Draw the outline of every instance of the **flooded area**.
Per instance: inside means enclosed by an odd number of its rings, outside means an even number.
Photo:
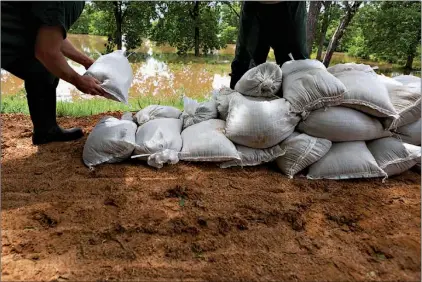
[[[191,54],[182,57],[177,55],[175,48],[167,46],[156,46],[154,42],[144,41],[141,47],[128,57],[133,69],[134,78],[130,93],[131,98],[142,97],[178,98],[184,95],[198,99],[207,98],[211,93],[213,89],[217,89],[223,86],[228,86],[230,81],[230,64],[235,52],[235,45],[228,45],[225,49],[214,52],[214,54],[201,57],[195,57]],[[90,56],[97,58],[105,48],[106,38],[98,36],[69,34],[69,39],[77,48]],[[394,76],[402,74],[402,70],[394,70],[391,64],[382,64],[350,57],[344,54],[338,53],[333,55],[332,64],[348,62],[365,63],[379,68],[378,73],[382,73],[388,76]],[[16,94],[23,89],[23,81],[1,69],[1,94],[6,95]],[[82,98],[92,98],[88,95],[82,95],[73,85],[61,80],[57,90],[57,98],[62,101],[70,101]],[[70,61],[69,62],[73,69],[81,75],[85,72],[84,67]],[[269,61],[274,61],[274,55],[270,51]],[[421,76],[420,71],[411,74]]]

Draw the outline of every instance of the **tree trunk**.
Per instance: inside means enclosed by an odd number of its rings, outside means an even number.
[[[362,2],[363,1],[355,1],[351,7],[347,4],[346,9],[346,13],[342,19],[331,40],[327,49],[323,62],[326,67],[328,67],[331,60],[333,54],[336,48],[346,29],[350,23],[360,6]]]
[[[411,70],[413,65],[414,55],[415,54],[410,54],[412,55],[408,55],[407,60],[405,67],[405,69],[407,69]]]
[[[319,36],[319,41],[317,55],[316,59],[320,61],[322,61],[322,53],[324,45],[327,30],[328,30],[329,25],[330,21],[331,11],[332,2],[330,1],[325,1],[327,2],[323,2],[324,8],[324,13],[320,31]]]
[[[195,56],[198,57],[200,54],[200,40],[199,35],[200,37],[199,30],[199,1],[195,1],[195,7],[194,5],[193,15],[195,24],[194,37]]]
[[[309,56],[311,56],[313,43],[315,38],[316,31],[318,20],[319,15],[322,4],[322,1],[311,1],[308,14],[307,23],[307,42],[308,52]]]
[[[122,49],[122,6],[121,8],[122,3],[119,1],[113,1],[114,7],[114,14],[116,22],[115,42],[117,45],[117,49],[120,50]]]

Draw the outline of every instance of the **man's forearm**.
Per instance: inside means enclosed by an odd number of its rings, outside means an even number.
[[[75,62],[80,64],[86,67],[91,65],[93,62],[93,60],[75,48],[68,39],[65,39],[62,44],[61,48],[61,52],[62,52],[64,56],[70,59]]]
[[[62,53],[51,50],[43,52],[36,54],[37,59],[54,75],[59,78],[64,80],[74,85],[76,84],[80,76],[80,75],[71,68],[67,62],[66,59]]]

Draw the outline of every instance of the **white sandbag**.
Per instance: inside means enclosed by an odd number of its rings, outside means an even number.
[[[318,161],[310,166],[308,171],[307,178],[310,179],[345,179],[362,178],[387,177],[387,175],[379,166],[366,145],[364,141],[356,141],[352,142],[347,142],[333,143],[327,154]]]
[[[161,168],[166,164],[177,164],[179,161],[178,155],[179,153],[173,150],[167,149],[164,150],[156,153],[155,153],[149,156],[147,161],[148,165],[157,168]]]
[[[392,103],[399,115],[399,119],[386,118],[383,122],[385,128],[390,130],[415,122],[421,118],[421,96],[420,89],[418,89],[406,86],[402,86],[400,87],[396,87],[390,90],[389,93]]]
[[[375,140],[367,143],[368,148],[374,157],[380,168],[389,176],[397,175],[402,173],[408,170],[417,164],[421,157],[421,147],[403,143],[397,139],[390,137]]]
[[[331,141],[325,139],[312,137],[306,134],[293,134],[280,144],[280,146],[286,153],[278,158],[276,161],[278,166],[282,172],[291,178],[298,173],[319,160],[330,150],[332,143]]]
[[[394,89],[394,88],[403,86],[403,83],[402,83],[398,81],[393,79],[393,78],[385,76],[386,75],[380,74],[382,75],[377,75],[378,78],[380,82],[384,84],[389,92]]]
[[[200,122],[212,119],[216,119],[218,115],[217,108],[217,104],[215,100],[211,100],[203,103],[198,103],[197,101],[187,97],[184,97],[184,110],[180,118],[183,120],[183,129],[184,129],[194,124],[200,123]]]
[[[137,126],[133,121],[121,120],[108,116],[100,120],[89,135],[84,146],[83,153],[83,160],[86,166],[91,167],[103,163],[113,163],[122,161],[130,157],[135,147],[135,134]]]
[[[375,77],[377,75],[373,68],[371,66],[363,64],[349,63],[345,63],[343,64],[339,64],[332,66],[328,67],[327,69],[331,74],[335,75],[349,71],[357,71],[365,73],[371,75]]]
[[[300,117],[290,112],[290,103],[282,98],[270,101],[259,101],[245,97],[237,93],[230,101],[229,112],[226,125],[226,136],[232,141],[238,144],[252,148],[262,149],[274,146],[284,140],[293,132],[295,127],[299,121]]]
[[[338,64],[327,69],[345,85],[347,90],[344,95],[344,99],[341,105],[347,107],[353,108],[376,117],[386,117],[399,118],[398,114],[391,102],[388,92],[387,87],[378,79],[377,74],[373,71],[371,67],[361,64],[348,63],[346,64]]]
[[[101,86],[108,94],[106,98],[125,103],[127,104],[128,102],[129,89],[133,80],[133,72],[130,64],[123,51],[121,49],[109,54],[101,56],[88,68],[84,75],[92,76],[101,82]]]
[[[229,109],[229,105],[230,101],[234,94],[239,92],[237,92],[227,87],[223,87],[213,93],[213,99],[216,101],[217,105],[218,118],[222,120],[226,120],[227,118],[228,113]]]
[[[182,131],[183,146],[180,154],[179,155],[179,159],[185,161],[223,162],[233,160],[241,160],[235,146],[224,134],[224,129],[226,125],[226,121],[215,119],[211,119],[191,126]]]
[[[133,114],[130,112],[126,112],[122,115],[121,120],[135,121],[133,119]]]
[[[404,85],[409,86],[419,86],[420,88],[421,83],[421,79],[422,78],[411,75],[401,75],[393,77],[394,80],[399,82],[403,84]]]
[[[412,123],[398,128],[394,131],[395,135],[394,137],[396,137],[403,141],[403,142],[418,146],[421,145],[421,118],[417,121]]]
[[[343,99],[344,93],[346,89],[342,82],[340,81],[327,71],[324,65],[317,60],[298,60],[294,61],[289,61],[283,64],[282,68],[283,76],[283,97],[291,103],[291,111],[295,113],[300,113],[305,117],[310,111],[325,107],[339,105]]]
[[[180,118],[182,112],[178,109],[174,107],[168,106],[154,105],[150,105],[145,108],[139,111],[135,114],[134,119],[138,124],[140,126],[149,121],[152,120],[159,118],[171,118],[176,119]]]
[[[297,130],[299,131],[315,137],[324,138],[334,142],[357,141],[365,141],[392,136],[391,132],[385,130],[379,120],[356,110],[344,107],[332,107],[325,109],[320,109],[312,112],[307,119],[299,123]]]
[[[259,165],[265,163],[271,162],[284,154],[284,152],[279,145],[266,149],[256,149],[238,145],[236,147],[239,155],[241,159],[239,161],[235,160],[223,163],[219,166],[222,168],[226,168],[236,166],[254,166]]]
[[[155,153],[160,152],[166,149],[172,150],[176,152],[180,152],[182,145],[181,131],[182,129],[182,121],[179,119],[166,118],[157,119],[151,120],[146,123],[142,125],[137,129],[135,143],[136,141],[136,146],[133,154],[140,155],[149,155]]]
[[[274,63],[268,62],[259,65],[247,71],[235,85],[235,90],[240,93],[247,96],[258,97],[271,97],[277,94],[281,88],[282,78],[282,71],[280,67]]]

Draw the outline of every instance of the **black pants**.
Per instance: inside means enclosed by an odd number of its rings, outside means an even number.
[[[242,7],[238,39],[236,45],[235,57],[231,65],[231,79],[230,86],[232,90],[237,82],[247,70],[262,63],[266,62],[270,48],[273,48],[277,64],[281,66],[285,62],[290,60],[289,54],[291,53],[294,59],[304,59],[308,58],[306,39],[306,5],[305,1],[295,2],[283,2],[275,4],[262,4],[258,2],[250,1],[244,1]]]
[[[28,105],[32,122],[33,122],[34,130],[42,131],[46,131],[52,127],[57,125],[56,120],[56,89],[60,80],[53,75],[34,57],[25,59],[17,60],[1,67],[14,75],[24,80],[25,89],[27,94]]]

